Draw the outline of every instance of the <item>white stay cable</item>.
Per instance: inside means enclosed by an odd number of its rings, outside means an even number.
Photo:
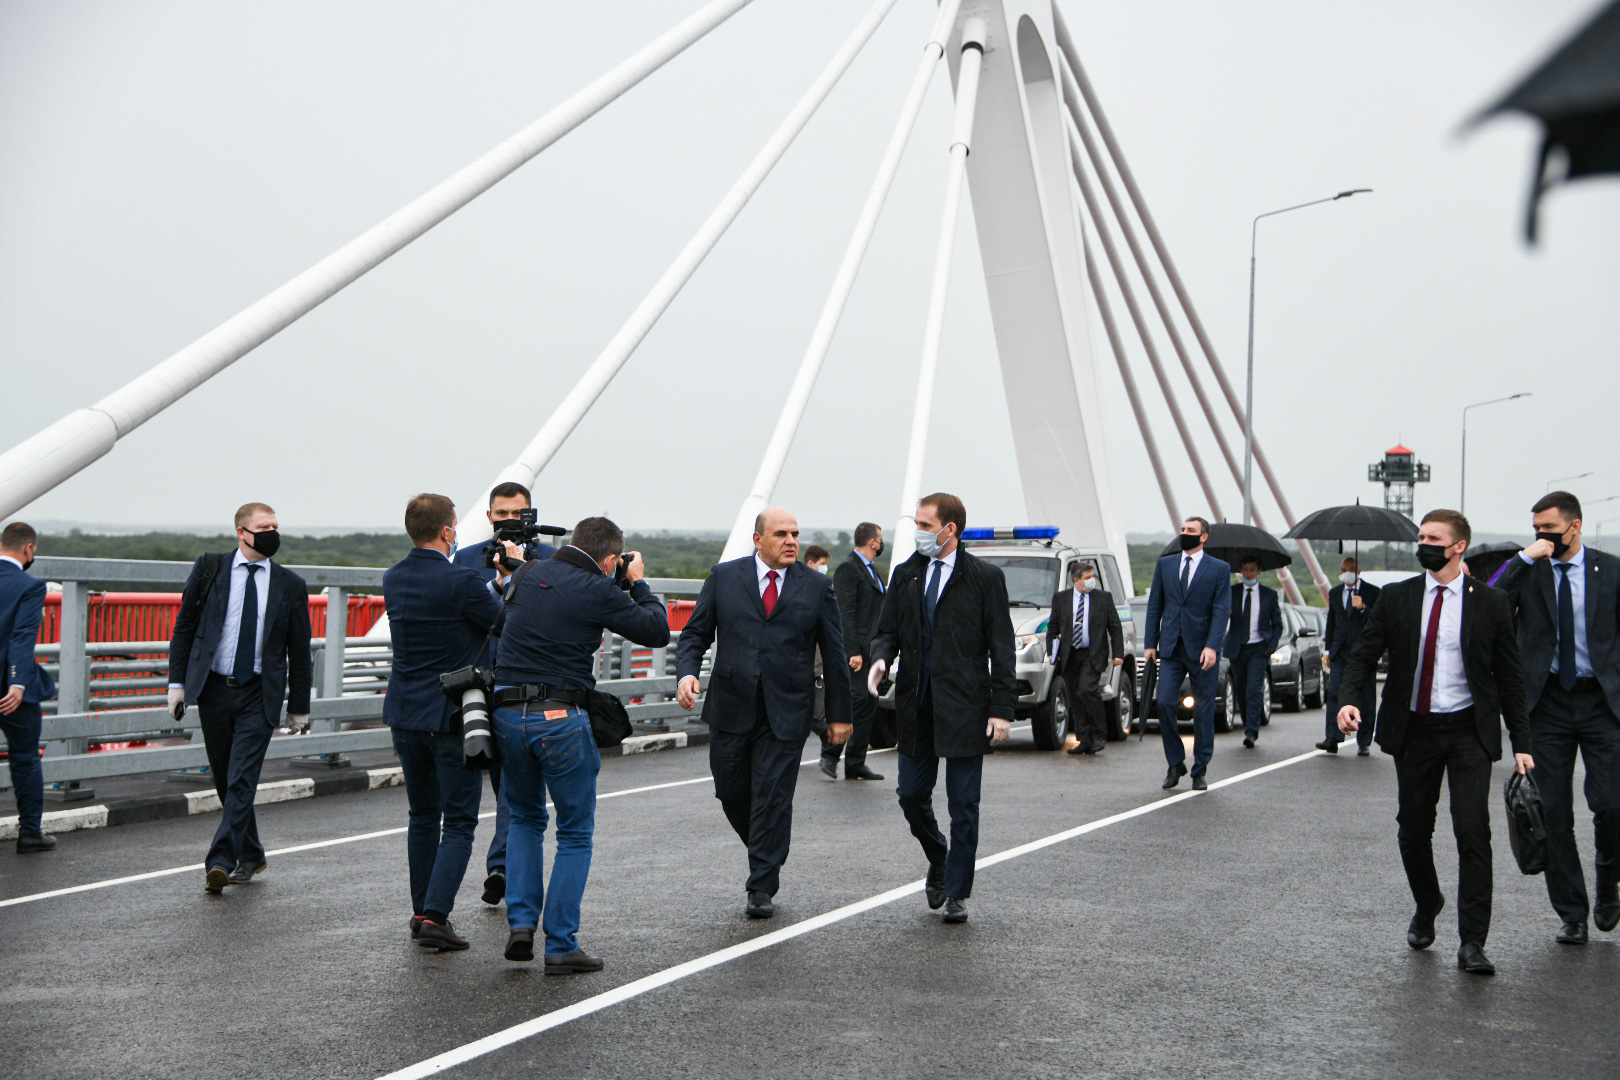
[[[915,511],[920,489],[939,357],[956,228],[971,140],[986,31],[985,23],[976,16],[965,21],[962,36],[962,49],[956,97],[955,123],[950,150],[950,161],[936,256],[907,458],[902,486],[899,521],[893,534],[891,568],[897,568],[915,552]]]
[[[74,412],[0,456],[0,519],[7,517],[109,452],[116,442],[343,289],[523,165],[733,15],[753,0],[714,0],[521,131],[281,287],[91,407]]]
[[[913,81],[865,203],[749,493],[741,506],[720,561],[743,557],[752,550],[753,521],[770,500],[875,230],[882,210],[954,23],[961,0],[943,0]]]
[[[587,369],[517,459],[489,486],[512,480],[529,487],[594,404],[748,202],[892,8],[897,0],[877,0],[744,172],[600,354]],[[481,514],[469,511],[462,525],[462,540],[479,543],[491,535],[490,526]],[[487,501],[488,486],[470,508],[481,509]]]

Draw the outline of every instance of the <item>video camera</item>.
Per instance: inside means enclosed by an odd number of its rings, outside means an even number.
[[[568,530],[557,526],[537,524],[537,510],[531,506],[521,509],[518,518],[493,522],[494,532],[493,542],[483,548],[482,567],[496,569],[497,563],[509,570],[516,570],[521,563],[504,554],[503,543],[509,542],[525,548],[531,545],[541,536],[564,536]]]

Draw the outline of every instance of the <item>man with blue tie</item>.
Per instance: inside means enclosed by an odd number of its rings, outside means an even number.
[[[11,522],[0,534],[0,650],[0,728],[6,736],[11,780],[19,812],[19,833],[15,849],[20,853],[44,852],[56,847],[56,838],[42,833],[43,781],[39,743],[42,727],[41,702],[55,694],[55,683],[33,657],[46,594],[46,583],[25,574],[37,551],[37,532],[24,522]]]
[[[1550,901],[1563,922],[1557,941],[1578,946],[1587,942],[1588,894],[1574,831],[1573,776],[1577,751],[1585,769],[1585,795],[1594,823],[1596,898],[1589,911],[1599,931],[1612,932],[1620,922],[1620,559],[1582,544],[1582,506],[1573,494],[1561,491],[1548,494],[1531,507],[1536,540],[1510,561],[1498,584],[1510,595],[1516,611],[1518,640],[1524,666],[1531,743],[1548,829],[1548,865],[1545,876]]]
[[[1185,520],[1179,537],[1181,552],[1162,557],[1157,562],[1149,596],[1144,655],[1148,663],[1160,659],[1157,706],[1161,736],[1169,767],[1162,788],[1171,790],[1188,771],[1176,716],[1176,704],[1184,677],[1190,679],[1195,700],[1192,789],[1206,790],[1206,771],[1213,752],[1215,698],[1218,685],[1218,653],[1230,616],[1232,597],[1228,586],[1230,565],[1205,553],[1204,546],[1209,537],[1209,521],[1197,516]]]
[[[307,727],[312,678],[311,637],[307,585],[301,577],[270,561],[280,542],[276,513],[264,503],[247,503],[234,515],[238,547],[233,553],[199,556],[186,584],[170,644],[169,709],[180,720],[189,702],[197,705],[211,773],[222,807],[222,817],[206,859],[205,890],[217,895],[229,884],[243,884],[267,868],[256,826],[254,800],[263,762],[286,699],[288,728],[296,733]]]
[[[1241,581],[1231,586],[1231,618],[1223,651],[1230,664],[1229,676],[1238,693],[1236,697],[1241,703],[1245,731],[1244,748],[1253,748],[1258,738],[1264,711],[1264,695],[1269,692],[1266,678],[1272,653],[1276,651],[1283,629],[1277,591],[1258,583],[1260,568],[1258,556],[1249,555],[1240,560]]]

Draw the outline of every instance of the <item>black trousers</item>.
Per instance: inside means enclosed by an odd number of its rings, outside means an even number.
[[[780,867],[785,863],[790,847],[793,799],[804,740],[786,741],[776,738],[767,719],[762,689],[756,692],[756,721],[748,733],[727,732],[715,728],[710,731],[710,760],[716,795],[729,822],[747,847],[750,871],[745,889],[774,895],[778,891]]]
[[[1357,744],[1362,747],[1371,747],[1375,736],[1377,700],[1377,679],[1369,680],[1362,701],[1341,701],[1341,685],[1348,667],[1348,655],[1350,651],[1347,647],[1331,658],[1325,697],[1325,713],[1326,739],[1338,743],[1345,742],[1346,736],[1337,728],[1337,715],[1341,705],[1356,705],[1361,711],[1361,723],[1356,733]]]
[[[1106,741],[1106,722],[1100,686],[1102,668],[1095,665],[1087,654],[1073,649],[1063,671],[1071,702],[1071,721],[1076,738],[1082,746],[1102,747]]]
[[[1481,743],[1471,707],[1456,713],[1412,716],[1404,747],[1396,758],[1399,809],[1397,814],[1399,847],[1413,897],[1420,911],[1437,912],[1444,902],[1433,858],[1432,841],[1442,780],[1448,781],[1450,810],[1459,859],[1457,911],[1461,942],[1484,945],[1489,929],[1493,887],[1491,837],[1488,803],[1493,765]]]
[[[1620,721],[1610,709],[1604,693],[1594,680],[1582,680],[1573,691],[1564,691],[1556,675],[1550,677],[1531,715],[1532,753],[1537,766],[1534,773],[1546,812],[1549,863],[1545,876],[1551,904],[1564,921],[1585,921],[1589,913],[1589,898],[1574,832],[1573,774],[1577,750],[1585,767],[1585,798],[1593,815],[1596,853],[1595,872],[1598,893],[1620,884]]]
[[[913,745],[914,754],[899,752],[897,796],[905,818],[931,864],[944,863],[946,896],[965,900],[971,896],[976,864],[983,755],[946,758],[946,796],[951,828],[949,840],[941,833],[932,806],[932,793],[937,782],[939,759],[934,751],[932,695],[925,689],[918,706],[917,735]]]
[[[204,864],[209,868],[232,869],[240,863],[254,868],[264,862],[264,850],[257,832],[254,802],[264,760],[274,728],[265,713],[260,679],[245,686],[229,687],[225,677],[211,672],[196,703],[211,773],[222,808],[222,817]]]
[[[876,700],[868,691],[864,665],[862,671],[851,674],[852,733],[850,738],[845,744],[832,744],[828,741],[824,725],[821,731],[821,757],[835,763],[842,757],[845,763],[846,776],[850,770],[864,765],[869,746],[877,709]]]

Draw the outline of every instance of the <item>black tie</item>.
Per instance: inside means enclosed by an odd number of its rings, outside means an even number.
[[[1575,622],[1570,575],[1572,564],[1566,563],[1555,564],[1560,574],[1558,593],[1558,657],[1560,686],[1568,692],[1575,688],[1577,678],[1576,657]]]
[[[1241,617],[1245,635],[1242,640],[1247,642],[1252,631],[1252,612],[1251,601],[1253,594],[1253,588],[1245,585]]]
[[[247,563],[245,567],[248,575],[244,590],[239,623],[239,631],[234,663],[233,676],[238,684],[244,684],[253,677],[257,634],[258,604],[255,573],[260,568],[254,563]]]

